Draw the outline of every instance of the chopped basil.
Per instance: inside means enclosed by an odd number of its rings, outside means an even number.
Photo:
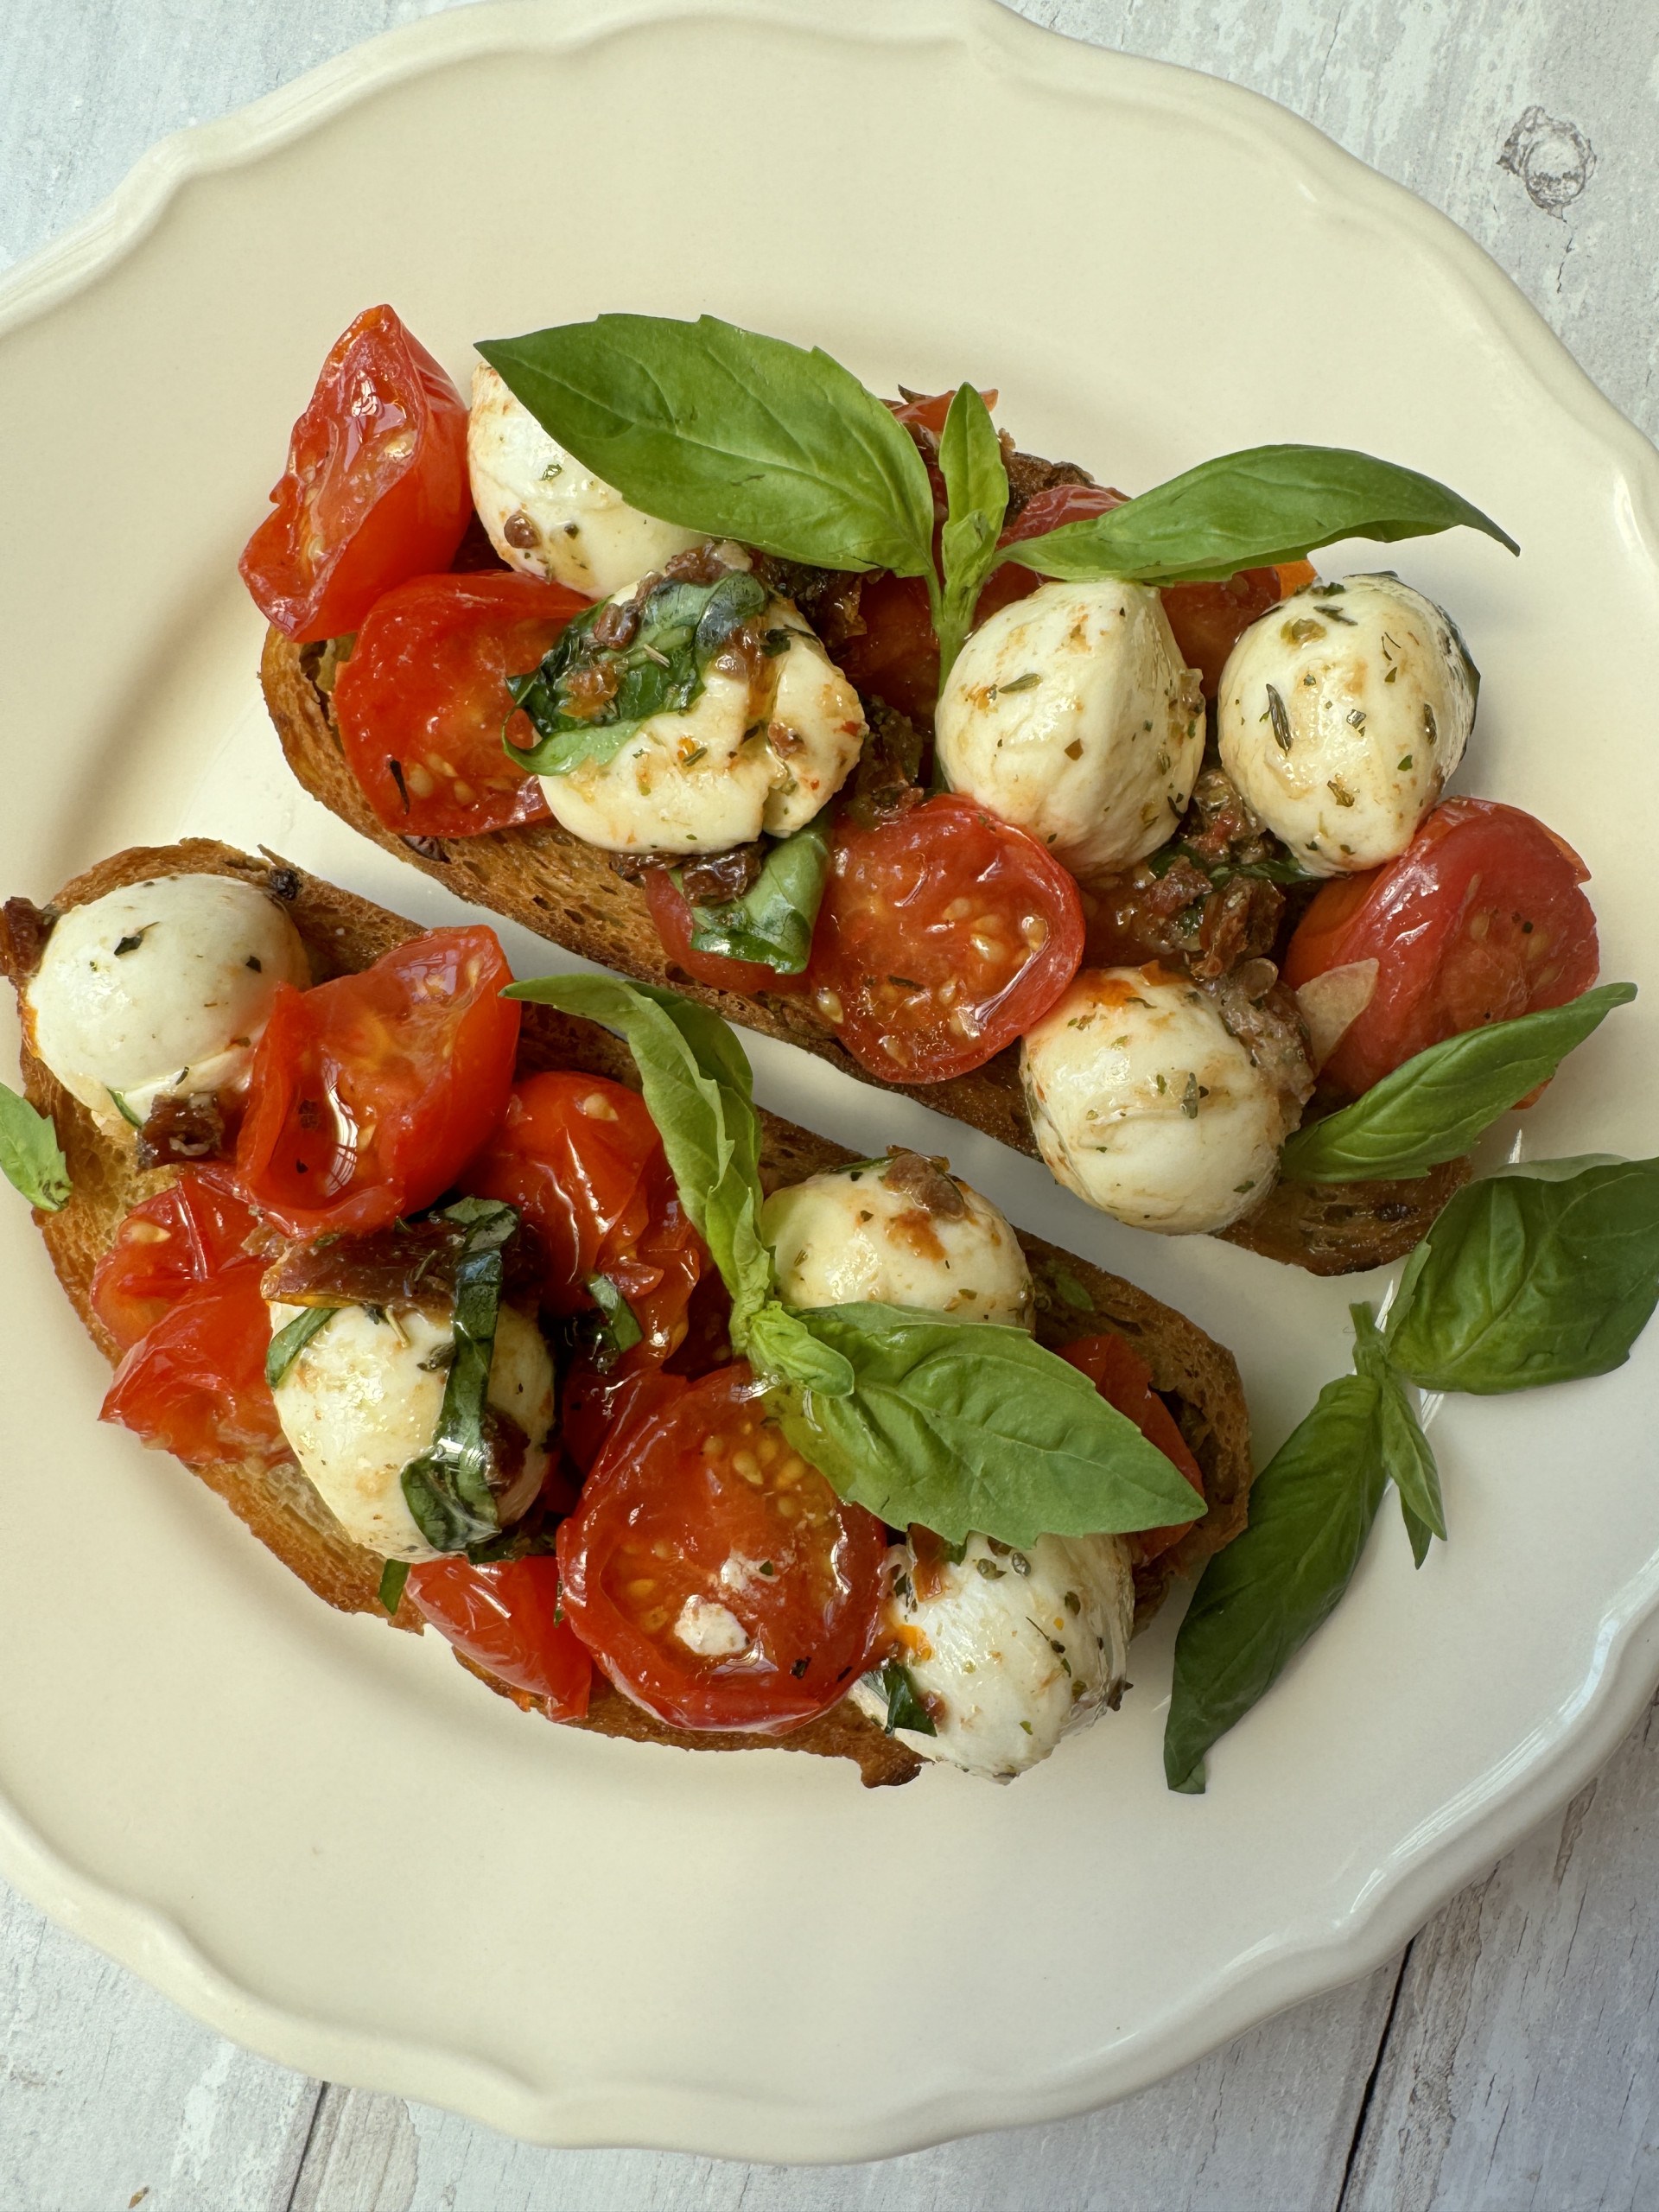
[[[388,1558],[384,1563],[378,1586],[378,1602],[389,1615],[395,1615],[400,1604],[410,1572],[410,1562]]]
[[[109,1096],[124,1121],[134,1128],[140,1129],[143,1127],[143,1119],[130,1104],[124,1094],[109,1086],[105,1086]]]
[[[268,1348],[265,1363],[265,1380],[272,1389],[280,1385],[306,1345],[316,1336],[340,1309],[334,1306],[308,1306],[274,1335]]]
[[[920,1699],[906,1668],[891,1662],[864,1677],[868,1685],[887,1700],[887,1713],[883,1729],[889,1737],[900,1728],[929,1736],[937,1736],[936,1725]]]
[[[72,1193],[66,1158],[58,1144],[54,1123],[7,1086],[0,1085],[0,1169],[12,1186],[33,1205],[48,1213],[61,1210]]]
[[[494,1536],[501,1523],[489,1481],[490,1459],[484,1428],[488,1385],[504,1274],[503,1248],[518,1227],[518,1215],[511,1205],[471,1198],[445,1209],[445,1217],[466,1224],[468,1234],[455,1270],[454,1328],[455,1356],[448,1370],[438,1424],[431,1446],[404,1468],[400,1483],[412,1516],[425,1540],[440,1552],[454,1552]]]
[[[810,956],[814,927],[826,885],[830,862],[830,841],[822,816],[772,847],[755,882],[740,899],[691,906],[691,946],[694,950],[764,964],[782,975],[798,975],[805,969]]]
[[[585,1279],[585,1287],[601,1313],[597,1363],[601,1372],[607,1371],[626,1351],[643,1340],[644,1332],[626,1297],[608,1276],[594,1273]]]
[[[758,578],[742,570],[731,570],[709,585],[664,577],[646,594],[635,637],[626,646],[608,647],[595,641],[593,629],[606,608],[602,601],[575,616],[536,671],[508,679],[508,689],[538,734],[538,743],[523,751],[504,739],[506,755],[524,771],[542,775],[565,775],[584,762],[607,762],[653,715],[686,711],[703,692],[707,666],[737,628],[765,608],[768,594]]]

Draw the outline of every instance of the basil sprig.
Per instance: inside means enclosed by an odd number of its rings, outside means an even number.
[[[934,609],[934,625],[940,644],[940,683],[949,674],[972,625],[978,598],[995,562],[1009,494],[1008,479],[1000,442],[982,396],[971,384],[963,383],[952,399],[939,443],[939,462],[949,506],[941,537],[943,585]]]
[[[1468,1185],[1451,1200],[1408,1264],[1389,1317],[1387,1344],[1394,1364],[1424,1389],[1491,1395],[1599,1375],[1621,1365],[1659,1302],[1659,1160],[1594,1164],[1559,1180],[1510,1173]]]
[[[508,690],[539,734],[537,745],[522,750],[504,739],[507,756],[528,773],[561,776],[589,761],[608,762],[653,715],[686,711],[704,691],[707,666],[737,628],[765,609],[769,595],[757,577],[736,569],[707,585],[664,577],[647,594],[634,636],[626,646],[604,646],[593,633],[606,607],[599,604],[575,616],[535,671],[508,680]]]
[[[268,1386],[275,1390],[283,1382],[305,1347],[322,1329],[340,1308],[329,1306],[308,1306],[273,1335],[267,1351],[264,1371]]]
[[[565,976],[514,984],[509,994],[599,1020],[627,1040],[682,1198],[733,1296],[732,1344],[780,1390],[782,1422],[791,1440],[839,1491],[899,1525],[918,1521],[953,1542],[975,1531],[1022,1547],[1043,1534],[1117,1533],[1191,1518],[1193,1494],[1180,1472],[1066,1363],[1015,1330],[877,1304],[791,1311],[774,1297],[772,1256],[760,1237],[760,1130],[747,1061],[730,1029],[716,1017],[671,995],[600,976]]]
[[[1388,1484],[1396,1482],[1415,1554],[1421,1528],[1444,1533],[1433,1457],[1407,1395],[1380,1344],[1369,1306],[1351,1308],[1356,1328],[1355,1372],[1325,1385],[1314,1407],[1255,1481],[1247,1529],[1205,1565],[1176,1642],[1173,1695],[1163,1741],[1166,1778],[1171,1789],[1192,1795],[1205,1789],[1205,1755],[1264,1694],[1336,1607],[1351,1580]]]
[[[454,1553],[497,1535],[501,1522],[489,1481],[490,1454],[484,1427],[490,1374],[504,1278],[503,1249],[519,1224],[513,1207],[493,1200],[467,1198],[444,1210],[446,1217],[467,1225],[467,1236],[455,1269],[453,1357],[448,1369],[439,1419],[432,1444],[403,1469],[400,1484],[411,1516],[425,1541],[439,1552]]]
[[[694,323],[632,315],[605,315],[588,323],[557,327],[477,347],[518,398],[559,443],[644,512],[711,536],[730,537],[780,556],[842,570],[886,569],[907,575],[931,575],[933,512],[927,472],[912,439],[888,410],[831,357],[705,316]]]
[[[0,1173],[34,1206],[49,1213],[60,1210],[72,1194],[67,1161],[57,1141],[54,1123],[7,1086],[0,1085]]]
[[[1291,1180],[1318,1182],[1415,1179],[1435,1165],[1462,1156],[1494,1121],[1554,1072],[1566,1055],[1589,1036],[1611,1011],[1637,995],[1634,983],[1617,982],[1592,989],[1563,1006],[1484,1026],[1426,1049],[1386,1077],[1351,1104],[1296,1132],[1283,1147],[1280,1172]]]
[[[1318,548],[1352,537],[1385,542],[1438,533],[1459,525],[1478,529],[1516,554],[1520,548],[1493,520],[1449,488],[1416,472],[1351,449],[1289,444],[1249,448],[1209,461],[1102,515],[1076,521],[1005,549],[1000,557],[1059,580],[1121,578],[1155,585],[1226,579],[1242,569],[1297,561]]]
[[[830,841],[823,815],[772,847],[756,881],[739,899],[690,906],[692,950],[763,964],[784,975],[800,975],[809,963],[816,921],[826,887],[830,860]]]

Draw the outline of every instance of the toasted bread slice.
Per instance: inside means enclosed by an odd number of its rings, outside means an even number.
[[[1147,1362],[1205,1474],[1207,1510],[1185,1539],[1136,1575],[1137,1626],[1151,1618],[1177,1574],[1188,1574],[1243,1528],[1252,1475],[1246,1405],[1233,1357],[1184,1317],[1129,1284],[1035,1238],[1020,1236],[1038,1292],[1039,1338],[1051,1346],[1108,1330],[1126,1338]],[[67,884],[52,902],[59,912],[153,876],[203,872],[239,877],[282,898],[308,952],[315,981],[359,970],[419,931],[416,925],[273,859],[255,859],[213,841],[194,839],[173,847],[132,849],[113,856]],[[54,1268],[84,1326],[113,1364],[119,1354],[91,1303],[92,1274],[130,1206],[174,1179],[177,1170],[138,1171],[130,1147],[105,1135],[25,1045],[22,1063],[26,1096],[54,1120],[68,1165],[73,1195],[57,1214],[35,1213]],[[226,1462],[195,1470],[279,1559],[329,1604],[343,1611],[378,1612],[381,1559],[352,1541],[298,1468]],[[919,1770],[917,1757],[845,1702],[785,1738],[676,1732],[645,1713],[598,1678],[586,1728],[701,1751],[767,1745],[853,1758],[867,1785],[905,1782]],[[544,1007],[524,1006],[519,1071],[569,1067],[639,1087],[632,1055],[608,1031]],[[769,1190],[853,1160],[852,1152],[763,1111],[762,1179]],[[471,1671],[523,1707],[538,1703],[464,1660]],[[406,1599],[394,1617],[398,1627],[421,1632],[422,1618]]]
[[[741,995],[699,984],[667,958],[640,890],[613,871],[606,855],[550,821],[461,839],[402,837],[378,821],[343,757],[329,696],[316,683],[323,648],[294,644],[272,627],[260,663],[264,693],[289,766],[305,789],[359,833],[422,869],[464,899],[478,903],[584,957],[645,982],[665,985],[710,1007],[731,1021],[804,1048],[863,1083],[899,1091],[1033,1157],[1039,1154],[1020,1084],[1018,1047],[1011,1046],[976,1072],[942,1083],[899,1086],[885,1083],[853,1058],[806,995]],[[1277,1184],[1252,1214],[1219,1234],[1225,1241],[1325,1276],[1383,1266],[1414,1249],[1471,1169],[1461,1160],[1414,1180],[1313,1186]]]

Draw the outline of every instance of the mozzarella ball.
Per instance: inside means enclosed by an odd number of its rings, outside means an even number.
[[[705,535],[644,515],[563,448],[512,392],[494,368],[481,363],[475,368],[467,440],[473,502],[493,545],[507,564],[536,578],[559,582],[593,598],[604,596],[682,551],[706,542]]]
[[[1279,1147],[1295,1122],[1298,1109],[1227,1028],[1210,1000],[1191,982],[1150,969],[1122,969],[1082,971],[1057,1006],[1023,1039],[1020,1073],[1039,1153],[1059,1182],[1091,1205],[1134,1226],[1171,1235],[1223,1229],[1259,1203],[1276,1176]]]
[[[288,915],[272,897],[249,882],[215,874],[187,873],[124,887],[65,912],[52,929],[40,965],[22,995],[24,1024],[35,1052],[107,1133],[146,1120],[158,1096],[232,1090],[244,1084],[279,982],[308,988],[311,977],[305,950]]]
[[[918,1154],[899,1154],[895,1162],[868,1163],[817,1175],[768,1198],[761,1213],[761,1235],[773,1249],[780,1299],[798,1309],[872,1300],[1032,1329],[1035,1293],[1015,1232],[998,1208],[957,1179],[942,1173]]]
[[[381,1310],[353,1305],[338,1310],[302,1350],[273,1393],[282,1428],[302,1470],[353,1540],[385,1557],[417,1561],[436,1556],[410,1514],[401,1484],[402,1470],[431,1446],[438,1425],[454,1335],[452,1323],[412,1310],[382,1315]],[[505,1305],[499,1315],[488,1389],[488,1405],[516,1423],[528,1439],[524,1464],[509,1492],[496,1501],[503,1526],[521,1516],[536,1497],[547,1467],[554,1415],[554,1375],[547,1347],[532,1321]],[[270,1306],[273,1335],[306,1309],[276,1301]]]
[[[1072,874],[1085,878],[1122,868],[1149,853],[1172,836],[1185,808],[1204,755],[1205,722],[1199,675],[1185,665],[1158,593],[1146,586],[1109,582],[1048,583],[1031,596],[1001,609],[969,638],[946,682],[935,714],[938,755],[951,787],[1039,839]]]
[[[1047,1757],[1065,1734],[1094,1720],[1103,1706],[1116,1710],[1124,1688],[1135,1599],[1128,1549],[1119,1536],[1043,1537],[1024,1552],[973,1535],[959,1564],[941,1560],[920,1568],[908,1543],[890,1554],[894,1586],[887,1616],[902,1647],[900,1659],[938,1732],[897,1732],[908,1746],[926,1757],[954,1762],[973,1773],[1006,1782]],[[885,1722],[887,1707],[874,1680],[867,1677],[852,1692],[860,1710]]]
[[[539,779],[550,810],[564,829],[589,843],[610,850],[696,854],[724,851],[766,834],[784,837],[811,821],[838,790],[859,757],[867,726],[857,695],[791,606],[773,598],[762,618],[766,627],[788,632],[788,649],[763,663],[755,690],[747,677],[709,665],[702,693],[687,711],[652,715],[608,762],[589,760],[564,774]]]
[[[1222,763],[1244,797],[1309,874],[1325,876],[1367,869],[1402,852],[1462,757],[1475,717],[1475,681],[1451,619],[1428,600],[1389,575],[1353,576],[1300,592],[1246,629],[1228,657],[1218,691],[1218,738]]]

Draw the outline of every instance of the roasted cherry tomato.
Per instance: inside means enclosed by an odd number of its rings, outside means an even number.
[[[593,1675],[589,1654],[562,1615],[557,1562],[549,1555],[476,1566],[460,1556],[417,1564],[410,1571],[405,1592],[423,1616],[463,1655],[526,1696],[547,1700],[548,1718],[559,1721],[586,1717]]]
[[[772,1421],[745,1363],[685,1385],[661,1376],[619,1421],[588,1479],[578,1511],[558,1529],[564,1608],[572,1624],[613,1683],[647,1710],[675,1727],[784,1734],[839,1700],[876,1649],[886,1532],[873,1514],[840,1500],[820,1473],[793,1451]]]
[[[381,593],[411,576],[444,569],[460,543],[472,512],[466,452],[467,407],[450,379],[387,305],[360,314],[330,350],[306,410],[293,427],[286,472],[271,493],[274,512],[257,529],[239,562],[244,580],[265,617],[289,639],[314,641],[355,630]]]
[[[346,760],[380,821],[393,830],[418,836],[467,836],[512,824],[550,817],[538,779],[518,769],[503,751],[503,734],[524,748],[536,742],[527,717],[514,707],[505,678],[533,671],[585,601],[565,587],[504,571],[417,577],[383,594],[365,619],[350,658],[340,671],[333,696]]]
[[[93,1274],[91,1297],[100,1319],[124,1351],[137,1342],[192,1286],[215,1276],[232,1262],[244,1257],[243,1244],[257,1226],[256,1217],[237,1188],[230,1166],[219,1164],[183,1172],[175,1182],[143,1200],[127,1214]]]
[[[1075,1341],[1060,1348],[1059,1356],[1083,1372],[1110,1405],[1135,1422],[1147,1440],[1168,1458],[1195,1490],[1200,1507],[1205,1497],[1202,1473],[1168,1407],[1155,1391],[1150,1367],[1123,1338],[1107,1333]],[[1190,1522],[1136,1533],[1125,1539],[1135,1564],[1145,1564],[1174,1545],[1195,1523]]]
[[[1205,697],[1215,698],[1226,659],[1243,631],[1287,595],[1313,580],[1316,572],[1311,563],[1302,562],[1281,567],[1243,569],[1224,582],[1173,585],[1163,588],[1161,597],[1178,645],[1186,664],[1200,671]]]
[[[125,1427],[153,1446],[167,1450],[191,1465],[251,1458],[269,1464],[288,1454],[264,1367],[270,1339],[270,1314],[260,1288],[265,1262],[239,1257],[182,1291],[124,1354],[101,1410],[100,1418]]]
[[[1337,968],[1374,959],[1379,963],[1371,1000],[1343,1033],[1321,1070],[1322,1079],[1338,1091],[1355,1096],[1429,1046],[1484,1024],[1562,1004],[1589,988],[1599,971],[1594,912],[1580,887],[1589,876],[1578,855],[1541,822],[1514,807],[1478,798],[1455,798],[1432,810],[1403,854],[1377,869],[1331,881],[1316,895],[1293,938],[1283,969],[1284,982],[1296,988]]]
[[[399,945],[363,972],[337,978],[303,993],[281,985],[255,1053],[237,1159],[237,1177],[248,1198],[294,1236],[329,1230],[365,1234],[430,1204],[450,1185],[502,1116],[511,1090],[520,1020],[519,1004],[499,997],[512,974],[493,930],[476,926],[430,931]]]
[[[652,919],[668,958],[693,980],[709,987],[746,995],[798,993],[805,988],[805,975],[785,975],[765,964],[695,950],[691,944],[691,908],[667,868],[653,868],[645,874],[645,892]]]
[[[1046,1014],[1068,986],[1081,960],[1085,926],[1077,888],[1071,876],[1028,834],[995,820],[969,799],[944,794],[870,830],[841,823],[808,978],[819,1008],[834,1024],[839,1039],[862,1065],[890,1082],[916,1084],[945,1080],[980,1067]]]

